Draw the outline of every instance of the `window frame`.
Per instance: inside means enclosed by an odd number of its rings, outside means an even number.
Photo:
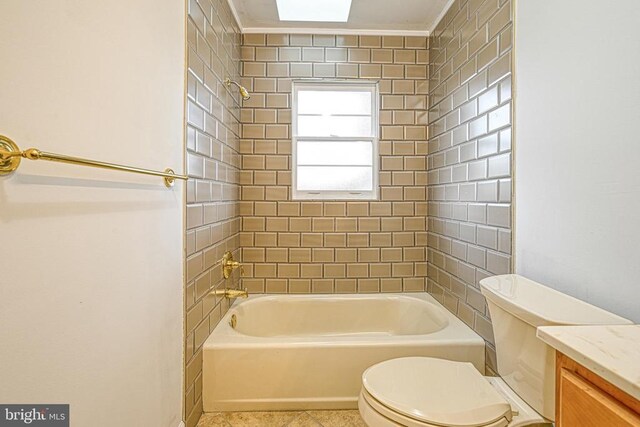
[[[345,80],[293,80],[292,85],[291,128],[292,154],[291,175],[292,173],[291,192],[292,200],[379,200],[379,86],[378,81],[364,80],[355,81]],[[297,190],[297,148],[299,140],[316,141],[370,141],[372,145],[372,191],[346,191],[324,190],[315,191],[305,190]],[[305,89],[317,91],[356,90],[371,93],[371,136],[361,137],[299,137],[297,129],[298,119],[298,92]]]

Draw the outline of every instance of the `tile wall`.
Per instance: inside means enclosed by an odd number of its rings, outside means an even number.
[[[487,365],[495,370],[495,347],[488,309],[479,288],[479,280],[490,275],[509,273],[511,269],[511,196],[512,192],[511,147],[512,136],[511,69],[513,30],[512,22],[513,4],[511,0],[456,0],[430,37],[430,70],[428,167],[428,291],[484,338],[488,342]]]
[[[426,287],[427,264],[426,260],[427,120],[429,50],[426,37],[339,36],[325,35],[245,34],[242,46],[242,82],[252,93],[252,98],[243,104],[240,149],[242,155],[240,212],[242,219],[240,239],[245,270],[244,285],[253,293],[338,293],[424,291]],[[376,201],[291,201],[291,80],[305,78],[378,80],[380,93],[380,199]]]
[[[202,410],[202,344],[228,307],[225,302],[207,295],[210,290],[224,286],[217,262],[228,249],[246,265],[243,285],[253,293],[328,293],[428,291],[488,341],[488,365],[495,368],[495,354],[489,314],[477,283],[482,277],[511,271],[511,82],[512,0],[456,0],[430,37],[246,34],[241,37],[225,0],[190,0],[188,26],[187,166],[190,177],[187,196],[186,365],[185,383],[187,427],[194,426]],[[380,198],[376,201],[291,201],[291,80],[307,78],[378,80],[380,92]],[[240,80],[252,94],[240,107],[239,93],[221,84],[226,75]],[[236,288],[240,279],[236,273],[229,284]]]
[[[225,251],[232,251],[237,258],[240,254],[239,182],[241,158],[239,154],[240,114],[240,98],[236,88],[228,89],[223,83],[225,77],[240,79],[240,32],[225,0],[189,0],[188,5],[187,35],[188,47],[186,150],[187,168],[190,179],[187,185],[186,218],[186,252],[185,313],[185,417],[187,427],[195,426],[202,412],[202,344],[227,310],[228,302],[207,294],[212,290],[225,287],[219,263]],[[226,285],[233,287],[239,286],[239,274],[235,273]]]

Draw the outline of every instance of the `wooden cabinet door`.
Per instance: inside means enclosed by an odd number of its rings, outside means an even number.
[[[560,369],[559,398],[559,407],[557,423],[562,427],[640,427],[640,416],[624,405],[619,402],[590,382],[573,372],[566,369]]]

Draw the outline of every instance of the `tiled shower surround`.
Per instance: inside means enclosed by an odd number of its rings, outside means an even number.
[[[430,73],[428,168],[428,291],[487,341],[487,365],[495,370],[495,347],[488,309],[478,283],[483,277],[511,272],[511,83],[512,29],[512,2],[503,0],[456,0],[434,31],[430,39],[431,56]]]
[[[187,170],[191,179],[187,183],[186,230],[186,264],[185,303],[186,307],[185,332],[185,414],[187,427],[195,426],[202,412],[202,345],[228,307],[228,301],[208,295],[212,289],[225,287],[219,262],[227,249],[239,257],[239,234],[241,222],[238,209],[240,157],[238,153],[240,126],[240,98],[236,88],[227,88],[223,83],[227,76],[237,80],[240,74],[240,33],[226,0],[190,0],[187,27],[188,54],[187,93]],[[234,273],[229,286],[238,287],[240,273]]]
[[[283,293],[340,293],[426,291],[426,183],[426,143],[428,86],[427,69],[429,54],[426,37],[337,36],[325,35],[245,34],[242,47],[243,83],[252,93],[252,99],[243,103],[241,148],[242,157],[240,210],[242,218],[241,247],[245,270],[244,285],[252,292]],[[378,201],[291,201],[291,80],[305,78],[342,79],[353,80],[362,79],[379,81],[380,101],[380,197]]]
[[[495,350],[488,310],[477,283],[484,277],[511,271],[511,88],[512,2],[503,0],[456,0],[429,37],[256,34],[241,35],[225,0],[190,0],[188,26],[187,167],[191,179],[188,184],[186,240],[187,244],[185,382],[187,427],[194,427],[202,411],[202,344],[228,307],[228,303],[207,295],[210,290],[225,286],[218,261],[228,249],[245,265],[242,283],[252,293],[331,293],[428,291],[488,341],[488,367],[495,369]],[[376,201],[291,201],[291,80],[307,78],[380,81],[380,199]],[[251,93],[251,99],[240,104],[238,90],[222,85],[226,75],[239,80]],[[236,272],[227,286],[238,288],[240,272]]]

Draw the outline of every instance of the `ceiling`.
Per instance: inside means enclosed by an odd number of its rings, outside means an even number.
[[[301,33],[305,32],[343,34],[414,35],[427,35],[433,28],[450,5],[451,0],[352,0],[351,9],[348,22],[344,23],[300,22],[285,22],[279,20],[276,4],[276,0],[228,0],[243,32],[248,33]],[[305,2],[314,0],[299,0]]]

